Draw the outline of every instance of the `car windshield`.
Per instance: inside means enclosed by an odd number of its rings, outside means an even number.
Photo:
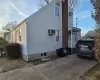
[[[92,41],[78,41],[78,43],[76,44],[80,45],[84,45],[93,46],[94,44],[94,42]]]

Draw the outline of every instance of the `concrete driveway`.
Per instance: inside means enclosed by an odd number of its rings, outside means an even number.
[[[27,68],[17,70],[6,72],[8,73],[4,73],[0,74],[0,80],[78,80],[79,77],[82,76],[82,75],[96,64],[96,61],[83,59],[78,58],[76,55],[72,55],[62,58],[52,61],[48,62],[42,64]]]

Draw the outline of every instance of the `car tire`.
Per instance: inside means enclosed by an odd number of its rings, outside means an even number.
[[[78,53],[77,56],[77,57],[81,57]]]

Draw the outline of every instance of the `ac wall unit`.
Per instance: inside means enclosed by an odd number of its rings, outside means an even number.
[[[55,34],[55,30],[52,29],[48,29],[48,35],[54,35]]]

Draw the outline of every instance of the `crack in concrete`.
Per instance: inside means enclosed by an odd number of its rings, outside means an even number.
[[[35,68],[33,66],[32,69],[34,69],[38,74],[39,72],[39,74],[43,79],[48,80],[50,80],[46,77]]]
[[[8,73],[5,79],[6,80],[7,80],[7,79],[9,75],[9,73]]]

